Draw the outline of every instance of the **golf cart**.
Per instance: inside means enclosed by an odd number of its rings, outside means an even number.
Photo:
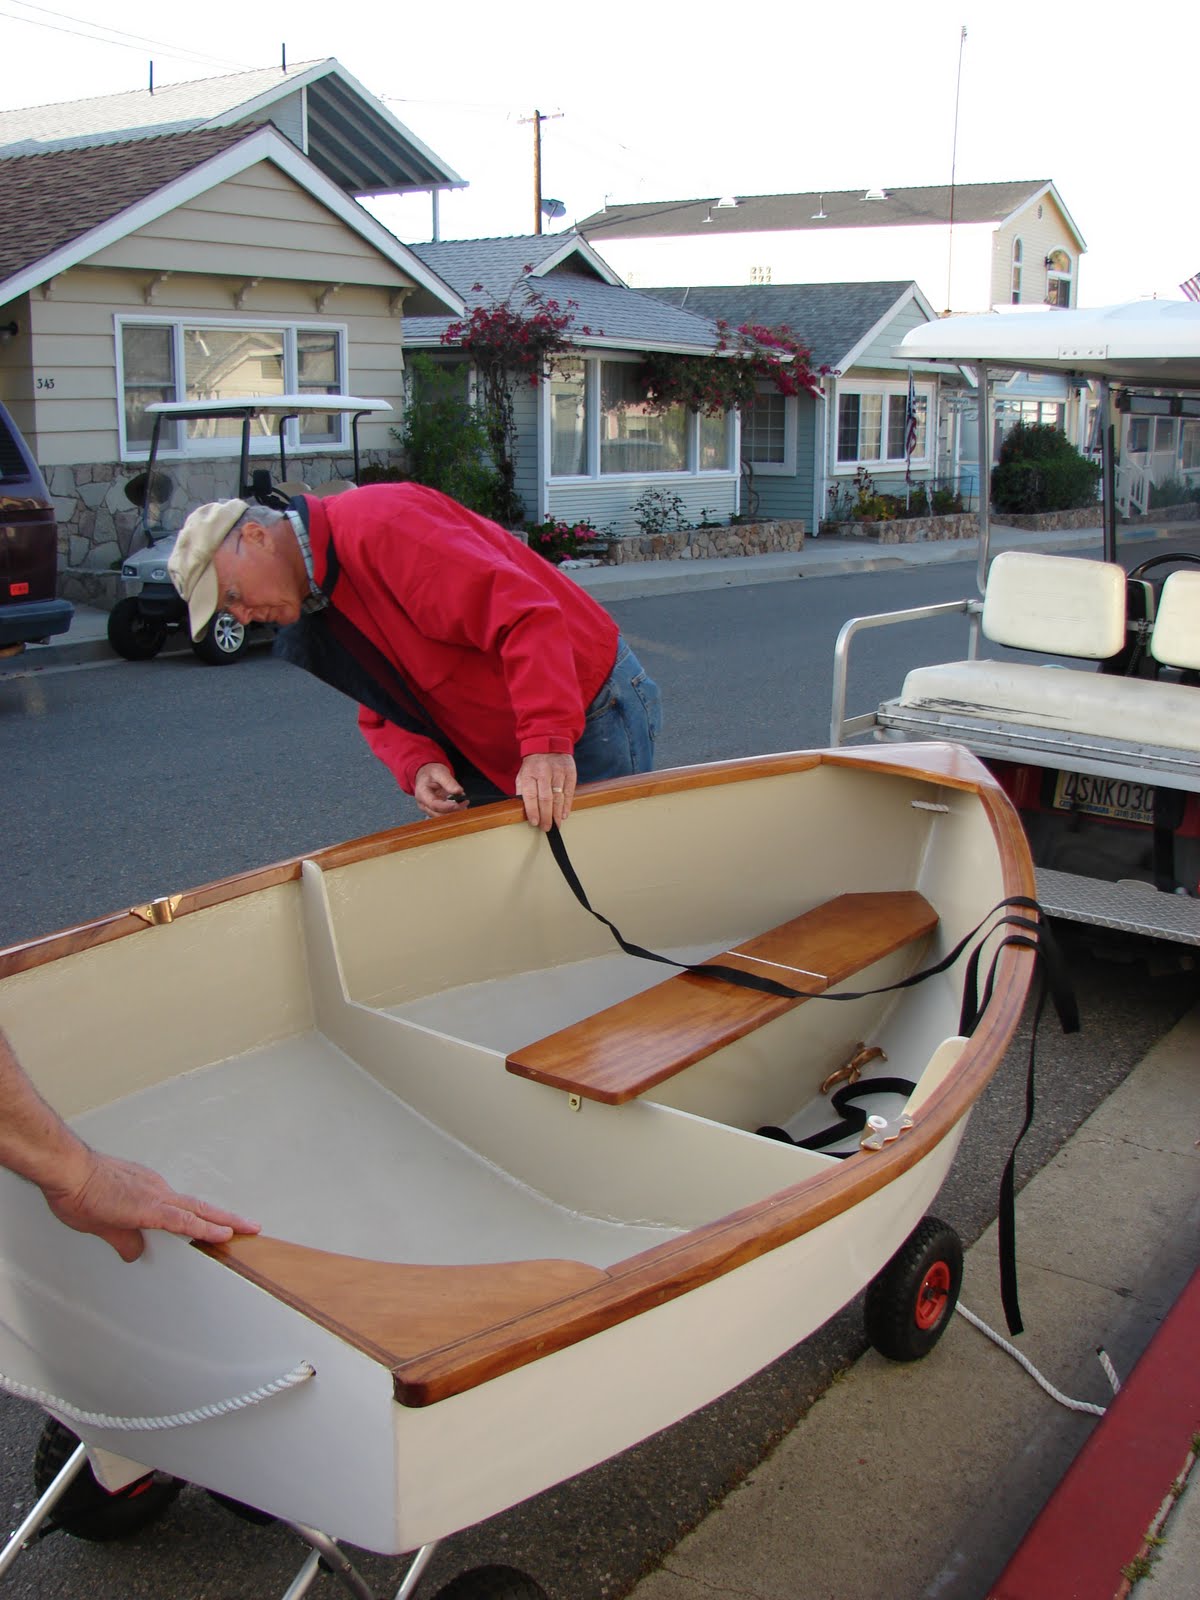
[[[288,478],[288,442],[291,424],[299,418],[329,417],[332,439],[338,435],[333,418],[351,415],[354,479],[314,487],[314,493],[354,487],[360,475],[359,420],[363,414],[392,409],[387,400],[335,394],[283,395],[151,404],[145,408],[154,425],[146,470],[128,482],[125,493],[140,511],[140,529],[147,547],[127,555],[121,570],[124,593],[110,613],[106,634],[113,649],[127,660],[147,660],[157,655],[173,631],[187,628],[187,609],[170,580],[167,562],[177,534],[188,514],[198,505],[224,497],[283,507],[291,494],[307,491],[309,486]],[[226,612],[218,612],[203,637],[191,646],[200,659],[213,666],[231,663],[243,655],[253,634]],[[200,453],[196,444],[229,436],[240,432],[240,453],[235,477],[228,459]],[[169,471],[161,462],[169,456]]]
[[[938,739],[959,742],[987,761],[1021,812],[1038,871],[1038,896],[1048,911],[1065,919],[1200,946],[1200,550],[1154,554],[1125,571],[1117,551],[1117,417],[1190,419],[1200,425],[1200,303],[1150,301],[1092,311],[1045,309],[940,319],[910,331],[895,352],[904,359],[972,369],[979,403],[979,460],[991,461],[993,384],[1019,372],[1066,375],[1070,382],[1089,385],[1097,397],[1102,469],[1103,560],[1008,549],[990,559],[988,494],[981,493],[977,596],[947,603],[852,619],[843,626],[835,649],[830,740],[835,745],[866,735],[882,740]],[[958,613],[969,623],[966,659],[913,668],[896,694],[865,715],[846,717],[850,646],[862,630]]]

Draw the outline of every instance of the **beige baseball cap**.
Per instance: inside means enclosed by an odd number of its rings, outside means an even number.
[[[168,570],[175,587],[188,606],[190,628],[193,639],[201,639],[218,606],[218,583],[212,559],[225,538],[250,506],[239,498],[201,505],[186,518],[168,560]]]

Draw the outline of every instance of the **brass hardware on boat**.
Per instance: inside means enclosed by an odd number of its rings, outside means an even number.
[[[863,1041],[856,1044],[849,1060],[829,1074],[820,1086],[820,1093],[827,1096],[838,1083],[845,1081],[850,1084],[857,1082],[865,1065],[876,1059],[887,1061],[886,1053],[878,1046],[867,1047]]]
[[[159,897],[151,902],[130,907],[130,914],[135,915],[151,925],[159,925],[172,922],[183,897],[182,894]]]
[[[581,1110],[582,1098],[580,1094],[576,1093],[570,1093],[568,1097],[569,1108],[573,1111],[577,1112]]]
[[[890,1119],[878,1114],[867,1117],[867,1129],[860,1141],[860,1148],[867,1151],[878,1151],[914,1126],[912,1116],[905,1111]]]

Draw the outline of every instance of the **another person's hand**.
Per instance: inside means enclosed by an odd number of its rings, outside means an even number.
[[[568,754],[544,753],[524,757],[516,781],[516,793],[523,800],[526,818],[531,825],[548,833],[552,823],[562,823],[570,814],[576,783],[576,769],[573,757]]]
[[[260,1225],[194,1197],[177,1193],[157,1172],[136,1163],[86,1149],[86,1159],[61,1183],[42,1185],[49,1208],[60,1221],[79,1232],[94,1234],[106,1242],[128,1263],[137,1259],[144,1249],[143,1228],[153,1228],[210,1244],[227,1242],[235,1233],[257,1234]]]
[[[449,767],[441,763],[430,763],[420,768],[416,776],[414,788],[414,798],[424,814],[429,817],[450,814],[460,809],[466,798],[458,781]]]

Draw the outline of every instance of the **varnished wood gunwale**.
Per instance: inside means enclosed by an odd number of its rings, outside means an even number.
[[[461,1392],[672,1300],[818,1228],[898,1179],[932,1151],[953,1131],[985,1089],[1020,1021],[1033,960],[1031,951],[1010,947],[1000,951],[991,1003],[963,1050],[957,1067],[917,1110],[912,1131],[877,1152],[864,1153],[727,1216],[610,1267],[607,1282],[559,1304],[393,1367],[395,1398],[409,1406],[427,1405]],[[955,771],[938,780],[979,793],[996,840],[1005,896],[1034,894],[1033,870],[1017,813],[996,781],[980,765],[974,782],[955,762]],[[907,762],[902,769],[919,778],[927,769]],[[854,757],[835,752],[837,764],[860,765]]]
[[[622,1105],[700,1060],[929,933],[937,926],[937,915],[918,891],[903,890],[840,895],[702,965],[718,964],[771,977],[808,993],[788,998],[683,972],[511,1053],[505,1065],[514,1074],[606,1104]]]
[[[667,1302],[821,1226],[903,1175],[949,1135],[984,1089],[1020,1020],[1033,956],[1029,951],[1009,949],[1000,952],[992,1001],[954,1070],[917,1111],[912,1132],[877,1153],[865,1154],[611,1267],[596,1281],[553,1299],[558,1283],[540,1285],[552,1298],[523,1304],[518,1294],[505,1313],[481,1329],[456,1312],[446,1320],[444,1341],[414,1354],[400,1335],[378,1326],[369,1338],[297,1291],[280,1294],[290,1305],[390,1366],[397,1400],[409,1406],[427,1405],[485,1382]],[[768,755],[695,768],[680,768],[584,788],[575,799],[579,811],[636,798],[809,770],[823,764],[891,772],[979,794],[993,832],[1005,896],[1035,894],[1033,871],[1017,815],[996,781],[974,757],[954,746],[926,744]],[[444,819],[415,823],[330,847],[308,857],[327,870],[466,834],[521,823],[521,807],[514,801]],[[135,933],[152,934],[155,929],[127,911],[0,951],[0,978]],[[298,879],[304,856],[267,867],[216,881],[182,895],[176,918]],[[469,1268],[435,1270],[465,1276],[456,1287],[443,1278],[437,1290],[461,1306],[470,1305]],[[256,1276],[234,1251],[208,1251],[247,1277]],[[279,1293],[267,1273],[254,1277],[264,1289]]]

